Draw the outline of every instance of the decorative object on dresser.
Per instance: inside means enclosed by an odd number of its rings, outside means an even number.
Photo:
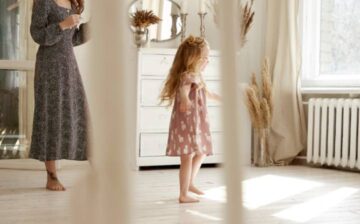
[[[269,62],[268,59],[265,59],[262,70],[261,79],[262,79],[261,88],[256,80],[256,75],[254,72],[252,75],[251,84],[247,87],[246,92],[246,103],[250,116],[252,124],[254,131],[254,162],[253,160],[255,166],[266,166],[272,164],[271,158],[268,151],[269,143],[269,134],[273,110],[272,87]]]
[[[171,108],[159,105],[159,97],[162,87],[173,61],[177,49],[143,48],[138,51],[138,80],[137,91],[138,95],[137,99],[137,137],[136,158],[137,166],[150,166],[173,165],[179,164],[179,158],[175,157],[169,157],[165,155],[171,111]],[[209,101],[208,105],[214,151],[214,155],[207,158],[205,163],[218,163],[222,162],[221,138],[221,108],[218,102]],[[219,53],[215,51],[211,51],[209,60],[210,62],[204,73],[208,89],[216,92],[220,92],[220,58]]]
[[[186,22],[187,16],[188,15],[187,10],[188,0],[182,0],[181,3],[181,11],[180,16],[182,24],[181,35],[181,42],[185,39],[186,35],[186,24],[187,26]]]
[[[149,32],[148,27],[153,24],[157,24],[161,19],[157,16],[154,14],[152,10],[146,11],[148,10],[137,10],[136,12],[132,14],[131,19],[131,23],[134,28],[135,28],[134,34],[135,40],[137,47],[143,46],[143,44],[148,43],[149,39]]]
[[[180,17],[182,22],[181,38],[181,42],[185,39],[186,35],[186,18],[188,14],[186,13],[181,13]]]
[[[205,17],[207,13],[206,10],[206,3],[205,5],[206,0],[199,0],[199,10],[198,14],[200,18],[200,36],[204,38],[205,38]]]
[[[172,20],[171,29],[171,38],[175,38],[177,36],[178,32],[178,28],[177,23],[180,15],[179,14],[179,9],[177,5],[173,4],[171,7],[171,16]]]
[[[182,28],[182,22],[180,18],[180,6],[175,2],[171,0],[135,0],[130,4],[129,11],[130,18],[132,23],[131,28],[134,33],[135,38],[135,42],[138,47],[148,47],[150,42],[162,42],[172,40],[176,38],[180,35]],[[152,15],[146,15],[145,13],[139,14],[137,18],[133,18],[137,12],[152,12]],[[134,24],[135,19],[138,19],[136,20],[141,22]]]
[[[205,12],[201,13],[203,12],[199,12],[198,14],[200,18],[200,36],[204,38],[205,38],[205,17],[207,13]]]

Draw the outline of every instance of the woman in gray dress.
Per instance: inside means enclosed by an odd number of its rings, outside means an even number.
[[[45,162],[47,173],[47,181],[46,188],[50,190],[59,191],[65,190],[65,188],[60,182],[57,177],[55,161],[60,159],[75,160],[87,160],[88,136],[88,126],[87,103],[85,94],[81,78],[75,56],[73,50],[73,46],[80,45],[86,41],[87,25],[83,24],[78,27],[80,20],[80,15],[84,7],[83,0],[34,0],[33,11],[30,30],[33,40],[40,45],[36,56],[35,75],[35,106],[32,138],[29,157]]]

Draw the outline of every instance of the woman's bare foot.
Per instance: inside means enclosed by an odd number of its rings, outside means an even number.
[[[53,191],[63,191],[67,190],[65,188],[60,182],[54,173],[48,172],[47,179],[46,189]]]
[[[195,203],[199,202],[199,200],[193,197],[189,196],[180,196],[179,199],[179,203]]]
[[[189,186],[189,191],[198,195],[204,195],[205,193],[194,186],[192,185]]]

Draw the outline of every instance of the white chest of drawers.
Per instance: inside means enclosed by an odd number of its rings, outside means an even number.
[[[136,163],[138,167],[145,166],[150,166],[173,165],[179,164],[179,157],[169,157],[165,156],[170,118],[172,108],[159,105],[159,98],[160,92],[173,61],[176,49],[140,49],[138,53],[137,92],[138,96],[137,101],[137,128]],[[213,141],[214,155],[207,158],[205,163],[218,163],[223,162],[221,146],[221,109],[218,103],[208,100],[208,108]],[[210,90],[219,93],[220,91],[220,59],[219,52],[211,51],[208,65],[204,73],[204,77],[207,85]]]

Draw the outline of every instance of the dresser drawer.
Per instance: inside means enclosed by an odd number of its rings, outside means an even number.
[[[172,65],[174,57],[173,55],[146,55],[146,54],[142,56],[141,65],[140,70],[141,68],[140,74],[145,76],[152,75],[156,75],[167,76]]]
[[[142,107],[140,110],[140,130],[143,132],[168,132],[170,120],[172,108],[170,106],[169,108],[165,107]]]
[[[165,156],[166,154],[166,150],[168,134],[141,134],[140,137],[140,156],[142,157],[161,156]]]
[[[141,93],[140,100],[140,104],[143,106],[154,106],[159,105],[160,101],[159,97],[164,83],[164,80],[156,79],[142,79],[141,81],[141,85],[140,89],[141,89],[140,95]]]
[[[162,107],[142,107],[140,110],[140,130],[143,132],[167,132],[169,128],[171,114],[172,108]],[[219,107],[208,107],[208,111],[210,126],[211,131],[222,131],[221,108]]]

